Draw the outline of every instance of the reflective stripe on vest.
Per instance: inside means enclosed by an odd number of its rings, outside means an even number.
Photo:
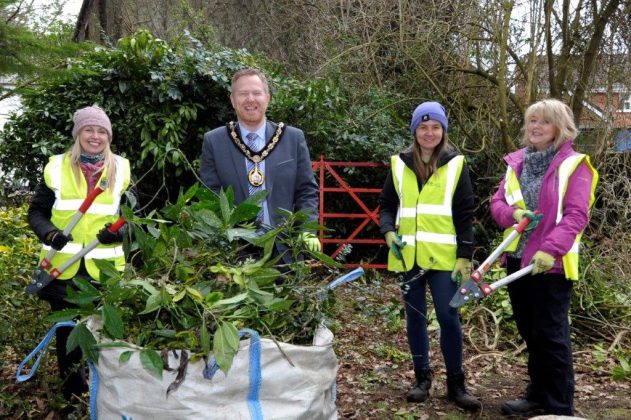
[[[123,248],[122,244],[111,248],[98,247],[94,249],[85,255],[84,258],[89,259],[113,259],[124,255]],[[60,252],[71,255],[71,256],[77,254],[84,248],[81,244],[74,242],[68,242]],[[52,248],[47,245],[43,245],[43,249],[47,252]]]
[[[405,268],[410,270],[416,265],[424,269],[447,270],[453,270],[456,258],[456,235],[452,217],[452,207],[453,195],[464,164],[464,157],[460,155],[453,158],[445,165],[438,168],[425,184],[419,193],[418,182],[414,171],[406,166],[398,155],[391,158],[391,163],[394,187],[399,197],[399,207],[397,215],[398,233],[406,244],[402,251],[402,255],[405,261]],[[404,270],[403,263],[390,252],[388,258],[388,270],[400,272]]]
[[[579,165],[584,161],[592,172],[592,186],[590,196],[589,208],[591,208],[595,200],[595,191],[598,180],[598,174],[592,165],[589,156],[577,153],[568,157],[562,162],[557,171],[558,179],[558,205],[556,217],[557,226],[563,218],[563,203],[569,179]],[[583,231],[577,234],[571,249],[562,258],[563,267],[566,278],[573,280],[578,280],[579,276],[579,256],[580,242]],[[519,182],[515,172],[511,170],[507,172],[505,181],[506,197],[514,197],[522,195]],[[506,249],[506,253],[516,251],[520,236]],[[518,201],[513,204],[517,208],[526,209],[525,204],[522,199],[521,203]],[[504,236],[505,238],[513,231],[513,227],[505,229]]]
[[[58,267],[95,239],[98,232],[103,228],[106,223],[112,223],[117,220],[121,196],[130,184],[130,168],[129,161],[119,156],[115,156],[116,174],[114,185],[109,186],[98,196],[72,231],[73,240],[57,253],[51,262],[53,267]],[[87,195],[87,184],[83,175],[80,176],[80,184],[77,185],[70,161],[69,153],[51,157],[44,171],[44,177],[46,184],[55,194],[55,200],[51,213],[51,222],[60,229],[64,228],[70,221]],[[93,259],[106,259],[112,261],[119,270],[124,270],[125,259],[121,244],[100,245],[85,256],[84,261],[89,275],[98,281],[100,273]],[[76,275],[81,262],[77,262],[64,271],[58,279],[69,279]],[[43,258],[50,247],[44,245],[40,258]],[[104,171],[100,179],[104,179],[107,175]]]
[[[511,206],[515,206],[524,210],[526,207],[517,177],[515,175],[514,169],[509,165],[505,177],[507,186],[505,188],[505,198],[507,203]]]
[[[505,176],[505,192],[504,196],[507,203],[511,206],[525,210],[526,206],[520,187],[519,181],[514,170],[511,166],[508,166]],[[513,252],[517,249],[521,235],[510,243],[505,252]],[[504,240],[512,232],[513,228],[509,228],[504,231]]]

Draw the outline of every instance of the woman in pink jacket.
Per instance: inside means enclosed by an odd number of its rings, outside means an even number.
[[[526,111],[523,130],[522,149],[505,156],[507,171],[491,201],[491,213],[495,221],[509,232],[513,225],[526,217],[531,220],[528,231],[513,243],[506,254],[506,266],[509,274],[533,263],[533,272],[510,284],[508,289],[518,330],[527,345],[529,383],[523,398],[504,402],[502,412],[507,415],[529,416],[539,414],[573,415],[574,374],[568,317],[573,280],[578,280],[578,251],[581,234],[587,225],[598,177],[587,156],[573,150],[573,140],[578,134],[571,109],[556,99],[546,99],[531,105]]]

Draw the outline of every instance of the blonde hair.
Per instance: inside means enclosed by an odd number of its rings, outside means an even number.
[[[407,149],[413,151],[413,160],[415,169],[417,173],[421,178],[421,179],[424,184],[436,170],[440,156],[443,152],[453,150],[449,143],[447,134],[443,129],[443,134],[440,143],[435,147],[431,156],[429,162],[425,163],[422,159],[422,151],[415,134],[412,146]]]
[[[116,165],[115,156],[110,147],[113,138],[108,134],[108,141],[103,152],[104,160],[103,170],[106,174],[106,180],[109,188],[113,187],[116,176]],[[80,158],[82,151],[79,138],[83,129],[77,134],[74,140],[74,144],[69,151],[71,166],[77,185],[80,185],[83,173],[80,167]]]
[[[257,69],[251,68],[243,69],[236,72],[233,76],[231,80],[231,91],[233,91],[236,83],[241,77],[248,76],[257,76],[261,81],[264,87],[265,94],[270,94],[267,78],[263,72]]]
[[[558,150],[562,144],[569,140],[575,139],[579,133],[574,121],[573,113],[569,106],[562,102],[556,99],[544,99],[529,106],[525,113],[523,129],[522,145],[527,147],[532,145],[529,139],[527,128],[528,123],[533,115],[539,116],[555,126],[557,130],[557,134],[553,142],[554,150]]]

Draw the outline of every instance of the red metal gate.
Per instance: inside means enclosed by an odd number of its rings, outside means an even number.
[[[372,246],[376,245],[380,246],[386,243],[380,235],[378,239],[369,238],[359,239],[358,235],[368,226],[373,223],[378,227],[379,223],[378,215],[379,211],[378,205],[374,208],[370,208],[358,194],[362,193],[377,194],[381,193],[381,188],[351,187],[334,168],[356,167],[361,168],[382,168],[388,165],[372,162],[327,162],[322,155],[319,161],[312,161],[312,167],[318,174],[320,192],[319,209],[319,223],[324,226],[326,219],[352,219],[359,220],[359,224],[346,238],[330,237],[325,237],[325,232],[320,231],[320,240],[323,245],[330,244],[336,244],[337,246],[330,256],[335,259],[348,244]],[[344,213],[326,212],[327,193],[337,193],[348,194],[359,207],[362,213]],[[385,263],[346,263],[346,267],[351,268],[358,267],[383,269],[387,267]],[[327,172],[334,180],[334,185],[330,186],[325,185]],[[331,233],[335,235],[336,231]]]

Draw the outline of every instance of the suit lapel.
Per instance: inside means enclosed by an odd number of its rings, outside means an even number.
[[[235,174],[237,174],[236,184],[232,186],[235,191],[235,199],[237,199],[240,192],[242,199],[237,201],[241,201],[247,198],[249,195],[246,170],[245,157],[237,148],[234,144],[231,138],[227,139],[231,143],[229,147],[231,159],[235,168]],[[242,139],[242,134],[239,126],[237,124],[237,131]]]
[[[265,160],[266,169],[265,173],[266,183],[266,189],[271,192],[273,186],[274,180],[274,169],[278,162],[278,154],[272,151]],[[266,145],[268,141],[269,142],[275,133],[277,126],[267,120],[266,125]]]

